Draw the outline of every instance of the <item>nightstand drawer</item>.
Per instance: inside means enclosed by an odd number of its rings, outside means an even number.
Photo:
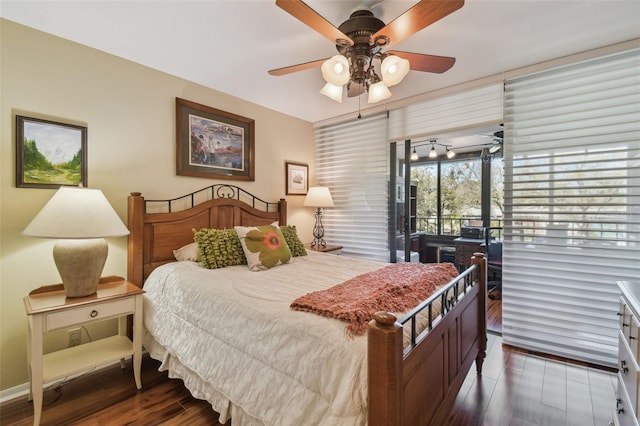
[[[91,306],[79,307],[47,314],[44,324],[44,330],[45,332],[75,325],[81,323],[86,323],[90,321],[100,320],[135,312],[135,298],[129,297],[108,302],[93,304]]]

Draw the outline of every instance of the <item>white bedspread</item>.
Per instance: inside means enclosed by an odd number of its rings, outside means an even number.
[[[244,265],[210,271],[193,262],[176,262],[157,268],[145,283],[144,323],[147,331],[144,344],[153,357],[163,361],[163,368],[169,370],[172,377],[180,377],[195,397],[208,400],[221,416],[221,423],[232,417],[233,426],[262,423],[275,426],[296,425],[366,425],[367,405],[366,336],[349,339],[345,333],[345,323],[313,314],[291,310],[289,306],[296,297],[340,283],[357,275],[383,267],[383,263],[321,253],[310,252],[308,256],[294,258],[294,262],[259,272],[252,272]]]

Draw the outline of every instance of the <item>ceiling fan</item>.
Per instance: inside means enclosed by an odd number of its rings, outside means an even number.
[[[270,75],[279,76],[320,66],[326,84],[320,92],[338,102],[342,102],[343,94],[343,87],[347,85],[347,93],[349,97],[359,96],[365,92],[369,92],[368,103],[374,103],[392,96],[388,87],[400,83],[410,69],[423,72],[442,73],[450,69],[455,64],[455,58],[392,50],[387,49],[459,9],[464,5],[464,0],[422,0],[386,25],[369,10],[357,10],[337,28],[301,0],[276,0],[276,5],[300,21],[335,43],[338,54],[332,57],[280,68],[268,71]],[[380,77],[375,71],[374,60],[379,63]]]

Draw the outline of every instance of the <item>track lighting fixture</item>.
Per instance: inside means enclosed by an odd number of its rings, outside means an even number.
[[[446,149],[446,154],[447,158],[451,159],[455,157],[455,152],[453,151],[447,146]]]
[[[457,154],[451,149],[451,145],[447,145],[445,144],[439,143],[437,139],[433,139],[426,142],[417,144],[413,146],[413,150],[411,156],[411,161],[416,161],[420,158],[416,150],[416,147],[428,144],[432,145],[431,146],[428,156],[431,159],[435,159],[439,156],[436,147],[437,146],[441,146],[445,148],[446,156],[449,159],[453,159]]]

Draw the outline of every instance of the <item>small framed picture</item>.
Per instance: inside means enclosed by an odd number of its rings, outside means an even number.
[[[303,163],[285,162],[286,176],[286,195],[306,195],[308,190],[308,165]]]
[[[18,115],[16,119],[16,187],[47,188],[57,189],[61,186],[87,186],[87,127]]]

